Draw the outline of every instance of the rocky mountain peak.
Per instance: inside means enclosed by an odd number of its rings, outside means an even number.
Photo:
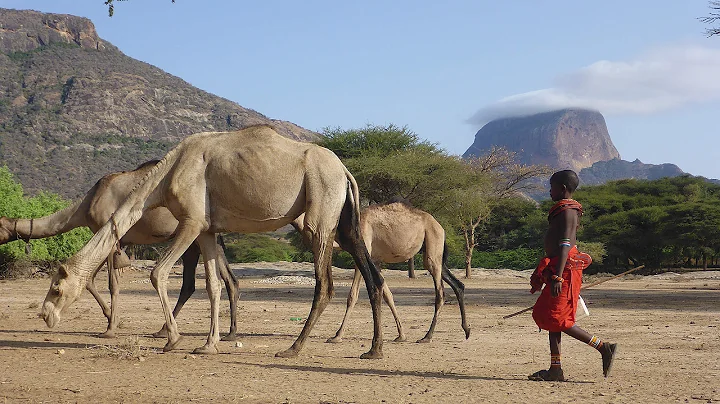
[[[32,11],[5,9],[0,9],[0,52],[6,53],[19,52],[27,52],[52,43],[60,43],[73,44],[85,48],[100,50],[105,49],[105,44],[98,36],[93,23],[86,18],[63,14],[51,14]]]
[[[621,158],[608,133],[604,117],[599,112],[581,109],[563,109],[522,117],[503,118],[491,121],[482,127],[476,134],[474,142],[462,156],[467,157],[480,155],[494,146],[503,147],[516,153],[519,161],[526,164],[545,164],[557,169],[572,169],[577,172],[598,162]]]

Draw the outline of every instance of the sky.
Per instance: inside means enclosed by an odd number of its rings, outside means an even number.
[[[91,18],[100,36],[129,56],[157,66],[195,86],[276,119],[287,120],[317,132],[326,127],[357,128],[370,124],[406,126],[421,138],[434,142],[451,153],[461,155],[473,142],[475,133],[489,120],[568,107],[591,108],[604,114],[611,138],[623,159],[655,164],[672,163],[691,174],[720,179],[720,139],[717,135],[717,113],[720,108],[720,37],[706,38],[706,26],[697,19],[709,13],[708,0],[557,1],[409,0],[346,2],[323,0],[277,0],[251,1],[191,0],[116,1],[115,14],[111,19],[103,0],[0,0],[0,7],[69,14]]]

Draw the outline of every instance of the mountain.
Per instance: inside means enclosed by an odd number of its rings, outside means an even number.
[[[645,164],[637,159],[633,162],[617,159],[598,162],[589,167],[582,169],[578,174],[582,184],[591,185],[597,185],[602,184],[608,181],[631,178],[652,180],[667,177],[673,177],[685,174],[678,166],[668,163],[656,165],[652,164]]]
[[[503,147],[516,153],[519,162],[526,164],[538,164],[547,165],[555,169],[572,169],[577,172],[598,162],[621,158],[608,133],[604,117],[599,112],[580,109],[564,109],[523,117],[504,118],[491,121],[485,125],[476,133],[474,142],[462,156],[467,157],[480,155],[494,146]]]
[[[7,165],[30,195],[44,189],[75,199],[84,194],[100,177],[110,172],[131,169],[150,159],[159,158],[184,137],[197,132],[234,130],[256,124],[271,124],[284,136],[301,140],[315,140],[317,134],[292,123],[268,118],[260,113],[194,87],[188,83],[153,66],[126,56],[116,47],[99,37],[91,20],[76,16],[4,9],[0,9],[0,163]],[[239,80],[248,80],[253,78],[231,78]]]

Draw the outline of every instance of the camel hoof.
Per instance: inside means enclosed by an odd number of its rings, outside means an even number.
[[[162,329],[152,334],[152,337],[155,338],[168,338],[167,329],[163,327]]]
[[[116,337],[116,334],[114,330],[108,330],[103,333],[97,335],[98,339],[99,338],[111,339]]]
[[[361,359],[382,359],[383,355],[381,351],[379,350],[375,350],[371,349],[371,350],[365,353],[360,356]]]
[[[406,342],[407,338],[403,335],[400,335],[394,339],[393,342]]]
[[[193,354],[206,354],[210,355],[214,354],[218,354],[219,352],[216,346],[212,345],[204,345],[193,350]]]
[[[237,339],[237,337],[235,333],[230,333],[221,338],[222,341],[236,341]]]
[[[291,348],[288,349],[284,351],[281,351],[275,354],[276,357],[287,358],[292,358],[297,357],[298,353],[298,352]]]
[[[425,337],[421,339],[416,341],[418,343],[430,343],[431,341],[431,337]]]
[[[329,338],[326,341],[326,343],[341,343],[342,341],[342,337],[336,336]]]
[[[163,348],[163,352],[167,352],[171,351],[176,348],[179,344],[182,338],[178,337],[175,341],[168,341],[168,342]]]

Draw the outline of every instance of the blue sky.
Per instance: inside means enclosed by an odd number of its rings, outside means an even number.
[[[557,0],[549,2],[522,0],[509,2],[483,1],[366,0],[362,2],[266,0],[261,2],[205,0],[116,1],[115,17],[109,18],[102,0],[0,0],[0,7],[79,15],[92,19],[100,36],[132,57],[154,65],[202,89],[224,97],[274,118],[288,120],[314,131],[326,127],[358,128],[368,123],[406,125],[423,138],[435,142],[453,154],[461,154],[472,144],[475,133],[487,119],[569,106],[596,108],[605,115],[612,140],[624,159],[656,164],[669,162],[692,174],[720,179],[720,139],[717,135],[717,114],[720,104],[720,38],[705,38],[705,26],[696,19],[709,13],[707,0],[657,1],[636,0],[592,2]]]

